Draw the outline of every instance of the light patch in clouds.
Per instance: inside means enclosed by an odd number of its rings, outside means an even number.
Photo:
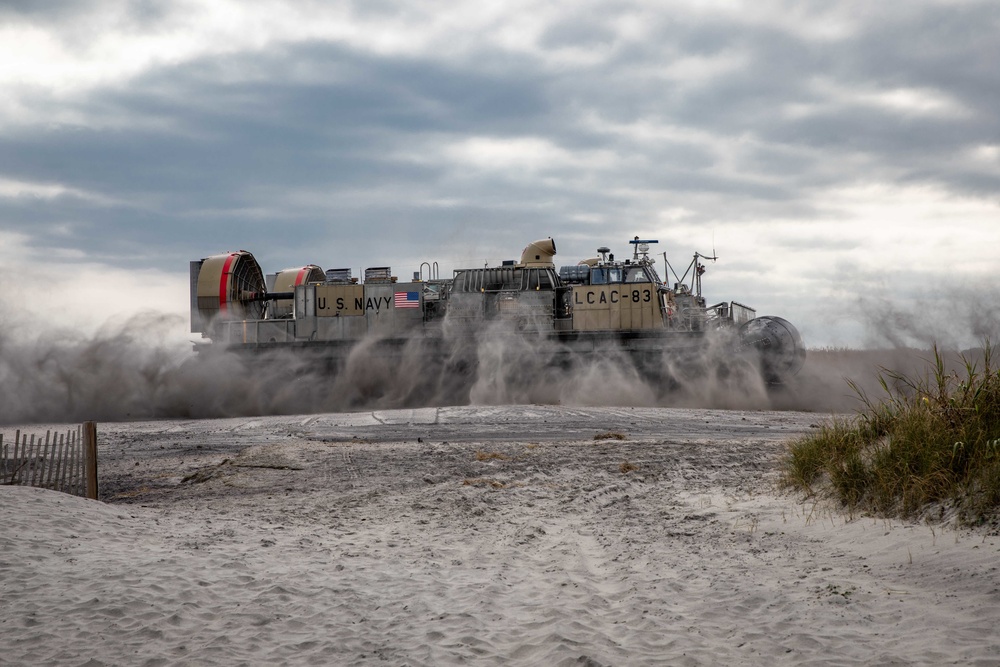
[[[940,91],[929,89],[898,88],[886,91],[872,92],[860,98],[864,102],[868,102],[891,111],[907,114],[952,117],[969,116],[969,111],[963,107],[958,101]]]
[[[164,14],[153,21],[143,22],[128,15],[129,2],[103,2],[93,11],[64,22],[48,24],[45,28],[22,22],[11,21],[0,29],[0,85],[24,86],[69,95],[100,86],[115,86],[151,69],[176,65],[203,57],[262,50],[284,42],[313,39],[346,39],[363,32],[337,8],[309,6],[293,8],[285,3],[267,2],[246,3],[216,0],[209,3],[193,1],[172,3]]]
[[[678,223],[690,219],[696,215],[696,211],[683,207],[669,207],[657,211],[656,216],[660,225]]]
[[[50,199],[61,197],[73,197],[93,203],[109,205],[115,203],[112,199],[97,193],[88,192],[80,189],[54,183],[36,183],[0,178],[0,198],[27,198]]]
[[[819,278],[836,290],[844,282],[855,284],[866,276],[875,277],[895,273],[922,272],[931,280],[943,277],[975,276],[996,271],[995,249],[1000,245],[1000,203],[958,196],[933,186],[900,187],[883,184],[868,184],[834,189],[818,196],[820,208],[824,210],[824,220],[768,220],[748,221],[721,229],[714,239],[722,254],[769,258],[782,275]],[[673,238],[705,238],[703,223],[686,224],[680,222],[668,228]],[[854,275],[844,275],[844,266],[856,267]]]
[[[535,172],[569,168],[601,169],[610,167],[616,162],[616,156],[608,151],[587,151],[577,152],[564,149],[546,139],[535,137],[502,138],[484,137],[470,137],[444,147],[443,152],[446,160],[484,170],[524,170]]]
[[[807,109],[831,111],[830,106],[841,108],[869,108],[889,112],[895,115],[922,116],[958,119],[970,116],[971,112],[958,101],[943,91],[927,88],[900,87],[887,89],[859,86],[857,82],[843,83],[828,79],[820,79],[810,83],[810,90],[824,101],[818,106],[805,105],[799,114],[807,115]]]
[[[200,37],[199,31],[186,32],[167,24],[156,24],[152,30],[144,30],[137,26],[132,30],[122,30],[121,17],[118,12],[105,10],[61,24],[49,25],[47,29],[12,22],[0,29],[0,59],[5,65],[0,71],[0,85],[21,85],[57,91],[61,94],[70,94],[96,86],[121,82],[153,66],[176,63],[206,52],[207,46]],[[83,40],[81,34],[91,35],[92,39]],[[201,22],[202,30],[208,24]],[[202,12],[195,10],[196,14],[203,16]]]
[[[980,145],[971,150],[971,155],[975,160],[992,164],[1000,164],[1000,145],[994,144],[988,145]]]
[[[833,212],[829,216],[852,224],[861,238],[873,238],[879,241],[895,241],[918,253],[915,259],[929,260],[943,246],[957,242],[967,248],[966,256],[991,255],[1000,240],[1000,201],[962,196],[933,185],[906,186],[872,183],[828,190],[820,199],[822,206]]]
[[[16,260],[19,256],[23,257],[25,253],[25,248],[32,238],[25,234],[16,232],[0,230],[0,259],[5,265],[11,263]]]

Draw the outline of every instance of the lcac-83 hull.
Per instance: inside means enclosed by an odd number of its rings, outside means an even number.
[[[543,367],[613,359],[626,361],[644,375],[669,381],[671,375],[753,367],[767,383],[781,383],[798,372],[806,355],[798,331],[788,321],[774,316],[757,317],[753,309],[733,301],[707,306],[701,292],[702,256],[697,254],[681,278],[666,264],[677,280],[670,286],[659,278],[648,255],[648,242],[635,238],[632,258],[619,262],[602,246],[597,257],[555,270],[555,241],[546,239],[528,244],[519,262],[510,261],[496,267],[457,270],[448,280],[419,271],[410,282],[400,282],[387,267],[369,267],[361,281],[344,268],[323,272],[317,265],[305,265],[264,277],[254,257],[246,250],[221,254],[191,263],[191,328],[215,345],[246,352],[268,353],[289,349],[337,371],[362,352],[377,362],[423,364],[459,375],[488,371],[483,368],[484,349],[507,350],[506,360],[526,374]]]

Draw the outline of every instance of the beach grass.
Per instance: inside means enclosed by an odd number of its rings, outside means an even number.
[[[874,400],[854,382],[847,381],[862,403],[857,415],[821,426],[818,432],[792,442],[783,467],[783,483],[811,494],[829,490],[845,507],[882,516],[912,517],[926,513],[935,506],[954,509],[961,523],[975,525],[994,519],[1000,506],[1000,371],[994,367],[993,350],[988,340],[975,355],[962,354],[955,370],[950,370],[942,353],[935,347],[923,376],[910,376],[883,368],[878,377],[884,396]]]
[[[507,461],[512,457],[499,452],[487,452],[480,450],[475,453],[475,459],[480,462],[496,460]]]
[[[628,461],[624,461],[620,464],[619,469],[622,474],[627,474],[631,472],[637,471],[640,469],[639,466]]]

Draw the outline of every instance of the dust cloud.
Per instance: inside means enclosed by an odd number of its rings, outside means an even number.
[[[977,345],[986,340],[997,340],[1000,332],[1000,289],[992,285],[974,286],[953,283],[930,286],[925,294],[904,305],[873,295],[859,298],[857,318],[864,323],[866,331],[866,347],[912,348],[929,349],[935,345],[945,349],[961,349]]]
[[[246,416],[447,405],[544,404],[590,406],[661,406],[756,410],[768,409],[850,413],[861,405],[846,381],[850,379],[875,397],[879,393],[878,372],[882,367],[909,374],[925,372],[931,351],[905,347],[876,350],[810,349],[803,369],[784,386],[766,386],[751,362],[733,357],[731,339],[710,338],[696,350],[661,350],[637,363],[612,344],[573,356],[539,332],[513,331],[497,325],[445,329],[443,336],[415,338],[399,344],[370,338],[354,346],[344,360],[335,363],[303,348],[242,355],[217,347],[196,354],[192,341],[177,336],[188,327],[183,317],[146,312],[87,335],[65,330],[27,336],[39,326],[12,326],[0,333],[0,423],[66,423],[90,419],[107,421]]]

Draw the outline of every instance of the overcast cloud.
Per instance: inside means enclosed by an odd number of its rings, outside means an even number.
[[[422,2],[10,2],[0,10],[0,286],[8,310],[30,310],[56,324],[91,323],[145,307],[186,314],[188,261],[231,249],[251,249],[266,271],[314,262],[325,268],[390,264],[405,277],[427,259],[450,269],[517,257],[528,241],[555,237],[561,263],[574,263],[606,244],[621,255],[634,235],[655,238],[677,267],[696,251],[720,255],[704,278],[710,301],[735,299],[797,323],[810,347],[927,343],[968,345],[998,331],[997,251],[1000,236],[1000,4],[990,1],[784,2],[561,1],[472,3]]]

